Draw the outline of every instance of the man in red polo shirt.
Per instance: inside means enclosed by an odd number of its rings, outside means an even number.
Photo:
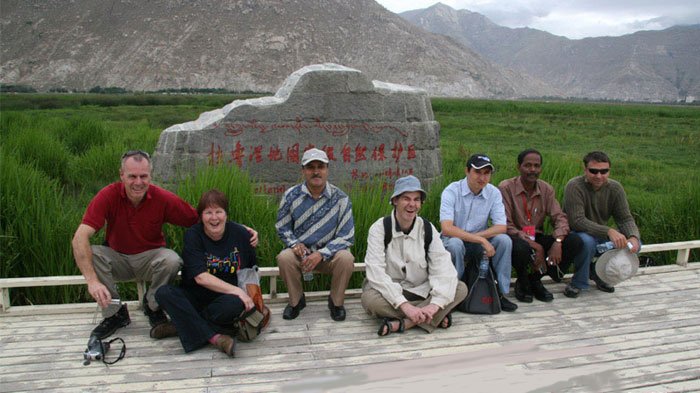
[[[137,279],[151,282],[150,289],[145,293],[143,308],[152,327],[167,321],[167,317],[159,307],[154,297],[156,290],[174,279],[182,265],[182,260],[176,252],[166,248],[162,227],[166,223],[187,227],[196,223],[198,219],[196,210],[186,202],[173,193],[151,184],[151,164],[149,155],[142,151],[129,151],[121,157],[120,182],[113,183],[100,190],[90,203],[71,243],[76,263],[87,282],[89,292],[101,308],[104,319],[91,333],[101,338],[109,336],[119,328],[129,324],[130,320],[126,304],[111,304],[111,299],[119,299],[116,282]],[[90,245],[90,238],[106,224],[105,245]]]

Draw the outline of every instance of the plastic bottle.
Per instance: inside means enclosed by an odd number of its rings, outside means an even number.
[[[611,241],[606,241],[608,242],[597,244],[596,249],[598,254],[602,254],[615,248],[615,244]],[[627,249],[631,251],[633,247],[633,245],[631,242],[627,242]]]
[[[479,266],[479,278],[486,278],[488,273],[489,265],[489,259],[486,255],[485,253],[484,253]]]
[[[307,272],[303,272],[303,280],[307,282],[312,281],[314,277],[313,276],[313,271],[309,271]],[[304,254],[304,255],[303,259],[305,260],[310,254],[308,248]]]

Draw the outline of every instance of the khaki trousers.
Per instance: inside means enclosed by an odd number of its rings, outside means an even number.
[[[145,295],[146,299],[151,310],[158,310],[159,306],[154,296],[158,288],[173,281],[176,277],[183,264],[181,257],[174,251],[166,248],[159,248],[132,255],[122,254],[106,246],[92,245],[94,269],[100,282],[105,285],[111,294],[112,298],[120,298],[117,288],[116,282],[133,280],[142,281],[147,281],[151,283]],[[120,305],[110,305],[101,311],[104,318],[112,316],[119,310]]]
[[[366,285],[366,280],[361,297],[362,306],[369,315],[379,318],[388,317],[398,319],[406,318],[406,315],[400,309],[395,309],[382,295],[379,291]],[[441,310],[436,313],[430,323],[425,323],[416,325],[431,334],[450,312],[466,298],[467,294],[467,287],[460,279],[457,286],[454,300]],[[410,292],[404,291],[404,295],[411,304],[417,307],[423,307],[431,304],[431,295],[424,299]]]
[[[330,293],[334,306],[340,306],[344,304],[345,292],[354,269],[354,256],[347,250],[340,250],[328,261],[319,262],[313,272],[332,275]],[[289,296],[289,304],[293,306],[297,305],[303,293],[301,263],[301,259],[297,257],[291,249],[287,248],[280,252],[276,257],[281,277],[284,281],[287,287]]]

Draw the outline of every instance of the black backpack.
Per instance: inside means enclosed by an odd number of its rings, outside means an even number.
[[[458,305],[455,309],[466,313],[479,314],[496,314],[500,313],[501,309],[499,291],[494,273],[489,262],[489,268],[487,272],[486,278],[480,278],[479,273],[478,262],[472,259],[466,266],[463,278],[467,285],[468,289],[468,294],[464,301]]]
[[[423,217],[419,217],[424,221],[424,246],[426,262],[429,260],[428,254],[429,248],[433,238],[432,227],[431,223]],[[387,216],[383,218],[384,233],[384,245],[386,250],[393,237],[393,231],[391,225],[392,223],[391,216]]]

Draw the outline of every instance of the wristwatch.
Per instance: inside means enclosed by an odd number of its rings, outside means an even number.
[[[554,240],[558,243],[562,243],[563,240],[561,238],[557,238]]]

